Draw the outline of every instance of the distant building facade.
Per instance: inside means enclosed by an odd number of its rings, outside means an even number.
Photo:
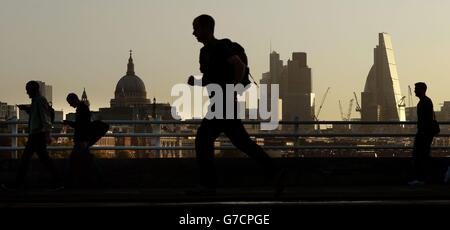
[[[442,121],[450,121],[450,101],[444,101],[441,107],[439,112],[436,112],[436,119]],[[436,108],[436,105],[435,106]]]
[[[7,120],[12,118],[15,117],[17,118],[17,109],[15,105],[8,105],[8,104],[4,102],[0,102],[0,120]]]

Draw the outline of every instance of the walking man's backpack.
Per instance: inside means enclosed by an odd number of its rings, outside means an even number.
[[[110,127],[109,124],[106,123],[99,120],[93,120],[95,121],[91,122],[90,133],[89,142],[89,146],[92,146],[106,134]]]
[[[256,85],[258,85],[253,78],[250,73],[250,71],[248,65],[248,61],[247,56],[245,52],[245,49],[239,44],[235,42],[232,42],[232,46],[235,51],[241,60],[246,66],[246,70],[245,71],[244,76],[241,82],[238,83],[241,83],[245,88],[253,82]],[[250,79],[251,77],[252,81]]]

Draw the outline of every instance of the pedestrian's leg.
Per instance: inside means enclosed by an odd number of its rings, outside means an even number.
[[[419,181],[424,181],[425,179],[425,169],[426,159],[427,161],[426,153],[425,140],[423,135],[416,135],[414,142],[413,153],[412,152],[413,162],[413,171],[414,179],[418,180]]]
[[[101,173],[99,167],[97,163],[94,155],[90,151],[89,145],[87,145],[83,148],[82,152],[84,163],[82,168],[84,176],[86,183],[90,188],[94,188],[99,187],[99,185],[101,181]]]
[[[38,155],[41,162],[44,166],[50,173],[52,177],[53,181],[53,184],[57,186],[61,185],[60,175],[59,174],[52,160],[49,156],[49,154],[47,150],[47,145],[46,140],[44,135],[39,135],[39,142],[37,142],[36,147],[36,152]]]
[[[214,164],[214,142],[216,138],[220,135],[220,126],[217,120],[211,120],[203,119],[201,124],[197,131],[195,142],[196,156],[199,168],[200,178],[200,184],[205,187],[214,188],[216,187],[216,174]]]
[[[61,184],[61,180],[57,170],[52,159],[48,156],[48,152],[46,157],[44,154],[40,155],[40,160],[44,166],[50,173],[52,177],[53,184],[55,185],[59,185]]]
[[[29,135],[25,148],[25,149],[21,157],[16,176],[16,185],[17,187],[21,187],[25,185],[25,179],[28,173],[33,153],[38,149],[38,144],[40,140],[38,136],[36,135]]]
[[[431,177],[433,176],[432,169],[431,147],[433,136],[431,136],[427,135],[424,139],[423,148],[423,175],[426,181],[427,180],[432,181],[433,178]]]
[[[417,134],[414,139],[414,142],[412,154],[412,170],[413,180],[418,180],[419,174],[420,174],[418,169],[419,161],[418,156],[419,158],[419,138]]]
[[[232,143],[239,149],[258,162],[264,167],[264,171],[265,177],[269,177],[271,182],[274,187],[275,191],[275,197],[280,196],[285,187],[284,183],[284,179],[286,172],[286,170],[280,167],[276,166],[273,159],[258,145],[251,139],[240,120],[227,120],[227,125],[225,125],[225,133],[229,138]]]
[[[28,173],[32,156],[33,155],[33,151],[30,145],[30,140],[28,140],[27,145],[21,157],[21,158],[17,172],[16,177],[16,186],[19,187],[24,186],[25,184],[25,180],[26,176]]]
[[[72,162],[71,158],[72,154],[72,152],[65,161],[64,172],[64,183],[66,187],[72,187],[73,180],[72,169],[72,165],[71,167]],[[73,150],[72,151],[73,153]]]
[[[272,158],[257,144],[251,139],[244,126],[240,120],[226,120],[225,131],[226,136],[229,138],[232,144],[252,158],[259,162],[265,169],[270,171],[275,170],[275,166]]]
[[[71,172],[73,179],[72,185],[77,188],[83,187],[85,185],[86,179],[84,175],[86,172],[85,167],[86,169],[86,162],[84,159],[86,158],[84,148],[83,150],[82,145],[79,141],[74,143],[73,151],[72,151],[70,159],[71,163]]]
[[[80,146],[76,143],[75,143],[69,157],[67,161],[68,162],[67,167],[67,183],[66,183],[68,186],[73,188],[78,186],[79,185],[78,180],[79,175],[78,174],[78,164],[77,159],[78,161],[78,155]]]
[[[93,161],[93,165],[96,177],[96,183],[97,183],[96,187],[102,187],[103,185],[103,173],[101,168],[98,162],[98,159],[94,156],[96,155],[92,154]]]

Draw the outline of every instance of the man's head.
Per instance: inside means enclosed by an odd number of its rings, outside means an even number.
[[[417,82],[416,84],[415,82],[415,87],[414,91],[416,96],[418,97],[422,97],[425,96],[426,91],[427,89],[427,85],[423,82]]]
[[[214,36],[214,30],[215,22],[214,20],[211,16],[204,14],[195,18],[193,22],[193,34],[197,39],[200,42],[204,44],[211,40]]]
[[[71,107],[75,108],[79,105],[80,101],[78,97],[75,93],[69,93],[66,98],[67,102],[69,103]]]
[[[34,81],[28,81],[26,85],[26,91],[29,96],[29,98],[32,98],[38,95],[39,95],[40,91],[39,89],[40,87],[38,82]]]

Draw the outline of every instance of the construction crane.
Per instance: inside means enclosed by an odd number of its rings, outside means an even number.
[[[361,113],[361,108],[359,103],[358,100],[357,96],[355,92],[353,92],[356,104],[356,108],[355,109],[356,111]]]
[[[344,116],[342,107],[341,102],[339,99],[339,107],[342,120],[345,121],[345,117]]]
[[[348,111],[346,115],[344,115],[341,102],[339,99],[339,107],[341,115],[342,120],[345,121],[349,121],[351,117],[351,114],[353,106],[354,99],[352,98],[349,103],[349,106]]]
[[[349,103],[349,107],[348,112],[346,115],[346,121],[350,121],[352,109],[353,105],[354,99],[352,98]]]
[[[408,103],[408,107],[413,107],[413,102],[414,104],[413,100],[412,91],[410,85],[408,85],[408,94],[409,98]]]
[[[318,110],[317,115],[315,115],[315,120],[317,121],[319,116],[324,103],[327,95],[329,91],[330,87],[328,87],[323,97]]]
[[[406,105],[405,104],[405,100],[406,96],[403,96],[400,100],[398,106],[399,107],[405,107]]]

